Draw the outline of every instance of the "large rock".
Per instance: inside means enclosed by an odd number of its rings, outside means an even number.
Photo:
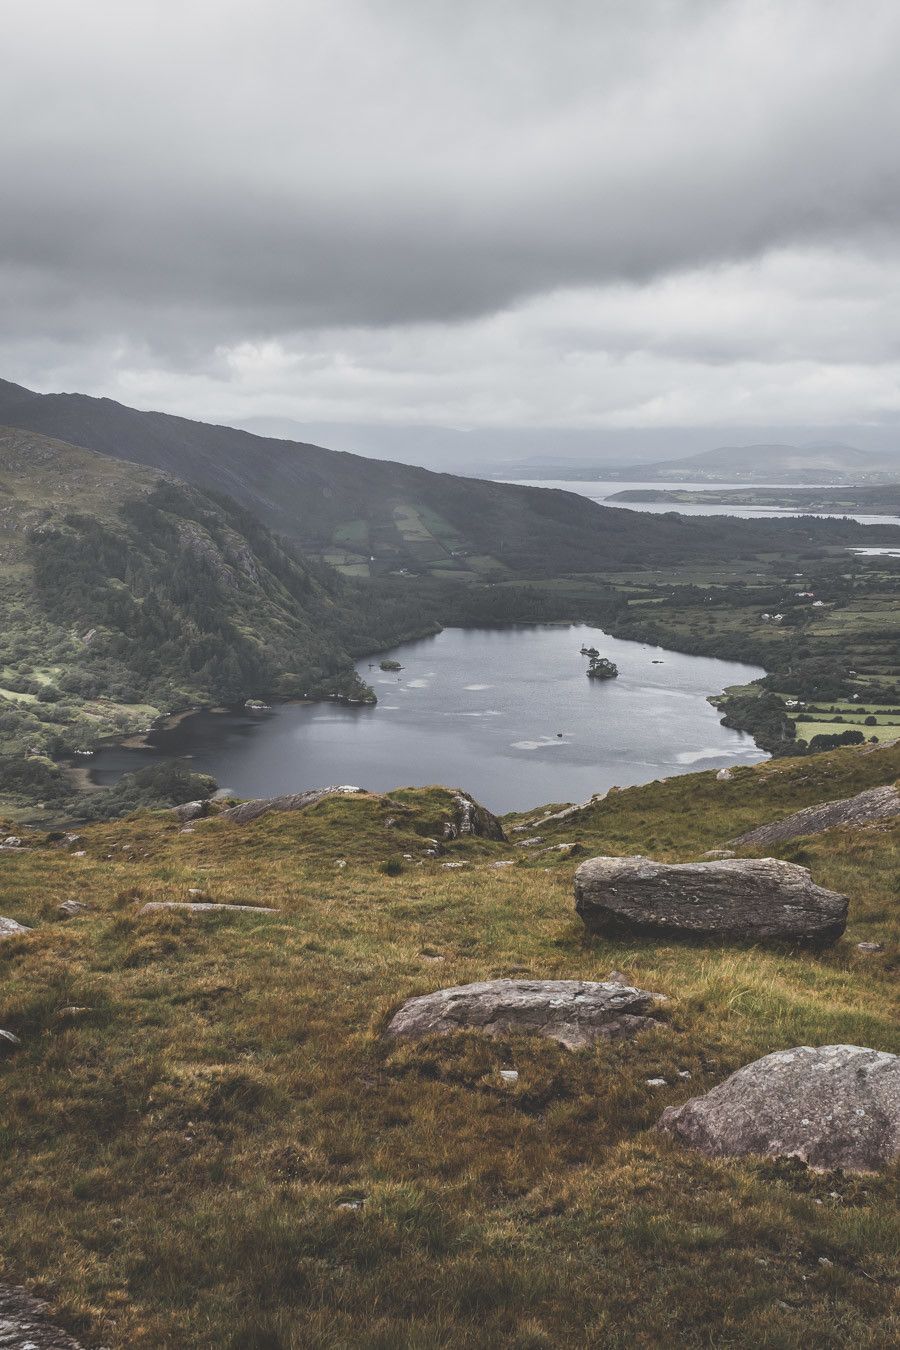
[[[336,785],[304,792],[269,798],[248,800],[221,813],[221,819],[230,820],[239,824],[246,824],[272,812],[291,812],[301,810],[313,805],[329,796],[338,795],[352,795],[362,793],[363,789],[353,786],[340,786]]]
[[[583,862],[575,872],[576,910],[590,932],[628,935],[798,939],[821,941],[838,939],[846,927],[847,897],[814,885],[806,868],[774,859],[730,859],[688,864],[665,864],[641,857],[598,857]]]
[[[770,1054],[734,1072],[724,1083],[678,1107],[669,1107],[659,1120],[659,1128],[684,1143],[711,1156],[741,1156],[750,1154],[797,1157],[813,1168],[873,1172],[889,1164],[900,1153],[900,1057],[857,1046],[835,1045],[820,1047],[800,1047]]]
[[[481,837],[499,841],[505,841],[505,835],[498,819],[489,811],[467,793],[457,789],[453,794],[452,800],[453,816],[444,822],[442,831],[444,840],[468,837]]]
[[[29,927],[25,926],[10,918],[0,916],[0,941],[6,938],[31,931]]]
[[[666,999],[661,995],[618,983],[569,980],[522,980],[500,979],[438,990],[434,993],[407,1000],[390,1021],[386,1031],[388,1038],[412,1040],[471,1028],[494,1037],[525,1032],[553,1039],[574,1050],[602,1038],[626,1037],[657,1024],[650,1014]]]
[[[210,808],[208,800],[195,800],[179,804],[169,809],[171,813],[180,823],[184,823],[207,816]]]
[[[769,846],[797,836],[818,833],[837,826],[858,826],[891,819],[900,815],[900,791],[891,785],[866,790],[853,797],[835,800],[806,808],[780,820],[748,831],[732,842],[740,845]]]
[[[48,1305],[32,1297],[24,1289],[0,1284],[0,1347],[7,1347],[11,1350],[83,1350],[80,1344],[48,1318]]]

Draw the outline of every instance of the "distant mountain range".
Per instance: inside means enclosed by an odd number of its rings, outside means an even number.
[[[592,472],[570,466],[562,467],[549,463],[522,463],[510,476],[535,479],[552,478],[573,481],[581,479],[676,482],[686,481],[826,485],[858,484],[900,481],[900,452],[868,451],[837,443],[818,443],[804,446],[766,443],[715,448],[682,458],[614,465],[601,464]]]
[[[849,541],[857,527],[825,522],[708,520],[686,522],[679,517],[625,514],[564,491],[530,488],[435,472],[413,466],[333,451],[316,445],[263,437],[241,430],[128,407],[111,400],[67,393],[41,395],[18,385],[0,381],[0,424],[24,429],[171,474],[199,488],[232,497],[267,526],[351,577],[417,572],[462,580],[589,573],[636,564],[674,565],[685,560],[734,557],[735,553],[799,548],[812,543]]]

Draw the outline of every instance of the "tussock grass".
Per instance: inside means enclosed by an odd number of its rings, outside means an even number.
[[[375,797],[329,799],[301,814],[268,816],[243,829],[212,818],[185,835],[165,816],[145,816],[84,829],[84,859],[39,842],[2,858],[0,911],[36,928],[0,944],[0,1024],[21,1036],[23,1047],[0,1065],[0,1276],[36,1287],[89,1343],[166,1350],[184,1347],[351,1348],[652,1346],[881,1347],[896,1340],[890,1285],[897,1242],[895,1177],[819,1176],[789,1162],[707,1160],[680,1149],[652,1129],[664,1106],[707,1089],[744,1062],[786,1045],[848,1041],[896,1051],[897,830],[876,828],[791,841],[781,851],[851,898],[848,935],[830,951],[587,939],[571,908],[574,860],[479,840],[450,843],[443,858],[422,860],[440,822],[443,794],[422,789]],[[897,778],[897,748],[762,765],[726,783],[698,774],[613,795],[574,821],[546,828],[548,842],[581,841],[586,852],[645,852],[684,861],[786,811]],[[543,1040],[491,1041],[469,1034],[388,1050],[381,1035],[402,999],[446,985],[499,976],[602,978],[612,968],[670,997],[659,1031],[574,1054]],[[185,898],[190,887],[215,900],[278,906],[279,915],[139,915],[143,900]],[[53,921],[57,903],[72,896],[92,901],[94,913],[63,924]],[[859,954],[858,940],[885,942],[883,954]],[[381,865],[412,852],[396,876]],[[469,861],[460,871],[441,870],[446,857]],[[520,1072],[512,1088],[499,1075],[505,1066]],[[508,856],[518,865],[494,871],[488,863]]]

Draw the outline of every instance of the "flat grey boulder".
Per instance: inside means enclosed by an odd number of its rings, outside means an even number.
[[[808,869],[775,859],[730,859],[684,864],[666,864],[642,857],[597,857],[580,864],[575,873],[576,910],[590,933],[630,935],[833,941],[840,937],[846,926],[848,902],[846,897],[813,884]]]
[[[0,916],[0,940],[22,933],[32,931],[29,927],[21,924],[10,918]]]
[[[651,1015],[666,997],[620,983],[561,980],[501,979],[442,989],[434,993],[406,1000],[385,1029],[388,1039],[411,1040],[469,1029],[497,1037],[515,1033],[534,1034],[559,1041],[570,1049],[582,1048],[599,1039],[627,1037],[658,1024]]]
[[[220,818],[240,824],[247,824],[271,812],[291,812],[305,809],[330,796],[339,795],[353,795],[363,793],[364,789],[353,786],[336,786],[269,798],[248,800],[222,812]]]
[[[92,912],[94,908],[90,903],[73,898],[70,898],[60,903],[56,912],[59,919],[64,920],[79,917]]]
[[[168,911],[179,911],[191,913],[217,912],[236,913],[271,914],[280,913],[279,909],[257,906],[207,902],[146,902],[140,908],[139,913],[148,913]]]
[[[50,1320],[48,1305],[34,1298],[21,1288],[0,1284],[0,1347],[16,1350],[82,1350],[81,1344]]]
[[[838,826],[858,826],[891,819],[900,815],[900,791],[891,785],[866,790],[850,798],[835,800],[806,808],[780,820],[748,831],[732,841],[738,845],[769,846],[798,836],[818,833]]]
[[[685,1144],[714,1157],[754,1155],[796,1157],[815,1169],[874,1172],[888,1165],[900,1153],[900,1056],[851,1045],[832,1045],[814,1048],[805,1046],[772,1053],[742,1068],[709,1092],[663,1112],[658,1128]]]

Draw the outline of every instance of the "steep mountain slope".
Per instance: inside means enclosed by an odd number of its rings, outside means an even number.
[[[0,428],[0,740],[4,754],[16,758],[92,743],[100,734],[143,726],[158,710],[270,695],[332,694],[359,699],[371,698],[357,678],[349,655],[418,630],[407,606],[396,624],[387,617],[386,601],[365,603],[332,569],[301,558],[243,509],[164,475],[27,432]]]
[[[471,578],[513,573],[542,576],[601,570],[612,565],[732,556],[736,553],[802,547],[811,542],[864,541],[858,527],[838,523],[702,521],[629,514],[605,508],[575,494],[460,477],[248,433],[155,412],[142,412],[111,401],[74,394],[37,395],[19,386],[0,383],[0,424],[22,427],[173,474],[200,487],[232,496],[271,528],[352,575],[374,575],[403,570]]]

